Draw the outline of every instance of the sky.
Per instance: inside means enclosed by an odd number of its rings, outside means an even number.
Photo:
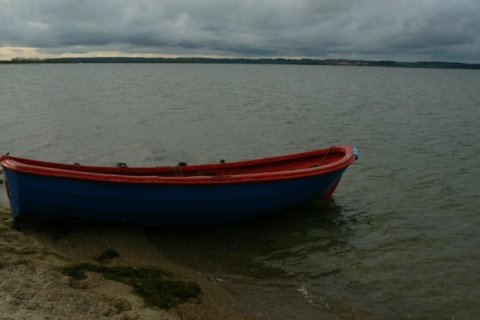
[[[171,57],[282,58],[344,59],[414,61],[442,61],[472,63],[480,63],[480,0],[224,0],[4,0],[0,0],[0,61],[15,58],[86,57],[110,56]]]

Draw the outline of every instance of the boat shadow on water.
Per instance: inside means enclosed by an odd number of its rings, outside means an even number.
[[[194,228],[146,228],[149,239],[164,253],[173,259],[210,277],[211,281],[227,288],[248,305],[257,313],[261,313],[273,319],[318,319],[320,311],[325,319],[336,319],[339,314],[348,315],[342,319],[353,319],[361,315],[365,319],[370,319],[370,315],[344,305],[320,292],[311,293],[311,284],[322,282],[324,278],[329,285],[343,272],[342,265],[327,263],[322,257],[353,250],[352,246],[346,239],[353,233],[351,225],[355,221],[346,214],[347,209],[336,203],[333,197],[276,214],[247,222],[217,226]]]
[[[237,223],[201,226],[148,226],[117,223],[86,223],[57,221],[49,224],[27,224],[13,221],[9,215],[9,208],[2,209],[2,219],[10,222],[13,228],[34,236],[40,234],[55,241],[82,235],[94,234],[96,239],[104,235],[104,248],[114,248],[119,245],[116,238],[110,242],[107,236],[112,233],[122,233],[126,235],[122,241],[129,242],[128,236],[145,237],[148,242],[155,245],[159,251],[177,261],[206,272],[221,273],[233,273],[257,277],[288,276],[288,271],[278,268],[268,267],[265,262],[270,259],[280,260],[284,256],[296,255],[305,257],[311,252],[305,249],[328,252],[337,247],[349,246],[343,239],[351,231],[349,226],[353,218],[344,215],[345,208],[337,204],[332,196],[330,197],[272,215]]]
[[[292,254],[308,255],[308,251],[301,248],[309,247],[328,252],[332,247],[346,245],[341,238],[350,231],[349,225],[350,219],[342,214],[344,209],[335,203],[333,198],[319,200],[300,207],[250,221],[216,226],[169,228],[148,227],[144,229],[148,234],[150,239],[175,259],[191,264],[208,272],[219,273],[233,273],[257,277],[288,276],[288,271],[275,267],[269,267],[262,260],[270,258],[281,259],[282,254],[292,256]]]

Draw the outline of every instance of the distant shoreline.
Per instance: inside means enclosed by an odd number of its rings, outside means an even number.
[[[93,63],[189,63],[212,64],[261,64],[284,65],[307,65],[330,66],[363,66],[386,67],[409,68],[425,68],[448,69],[480,69],[480,63],[476,64],[453,62],[429,61],[405,62],[400,62],[387,60],[377,61],[338,59],[295,59],[275,58],[260,59],[238,58],[181,58],[152,58],[130,57],[99,57],[79,58],[53,58],[43,59],[15,58],[9,61],[0,61],[0,64],[70,64]]]

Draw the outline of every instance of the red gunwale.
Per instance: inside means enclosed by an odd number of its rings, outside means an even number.
[[[347,167],[357,159],[352,146],[344,145],[293,154],[227,163],[180,166],[142,167],[116,167],[88,166],[58,163],[7,156],[0,157],[0,162],[3,167],[14,172],[71,179],[91,180],[96,182],[159,184],[218,184],[260,182],[309,177],[330,173]],[[320,164],[316,166],[295,169],[295,165],[290,165],[291,169],[281,170],[282,164],[295,161],[307,163]],[[179,176],[161,176],[174,173],[181,174],[192,174],[192,172],[210,171],[218,171],[218,175],[213,176],[207,175]],[[259,171],[263,166],[267,172],[241,173],[241,170]],[[281,167],[275,170],[275,166]],[[329,163],[332,159],[336,160]]]

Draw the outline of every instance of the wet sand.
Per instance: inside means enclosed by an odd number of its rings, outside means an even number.
[[[234,319],[242,320],[259,319],[253,314],[249,313],[239,300],[232,296],[223,288],[217,285],[207,277],[168,259],[151,243],[141,229],[124,226],[98,226],[92,227],[28,225],[13,225],[9,209],[0,204],[0,307],[2,320],[12,319],[162,319],[166,320],[187,319]],[[167,311],[145,306],[143,299],[133,293],[133,288],[120,282],[104,279],[100,273],[88,272],[86,280],[75,280],[59,272],[60,267],[82,262],[97,263],[94,259],[111,247],[120,255],[110,261],[109,266],[162,267],[174,273],[179,280],[196,282],[201,288],[200,300],[181,304]]]

